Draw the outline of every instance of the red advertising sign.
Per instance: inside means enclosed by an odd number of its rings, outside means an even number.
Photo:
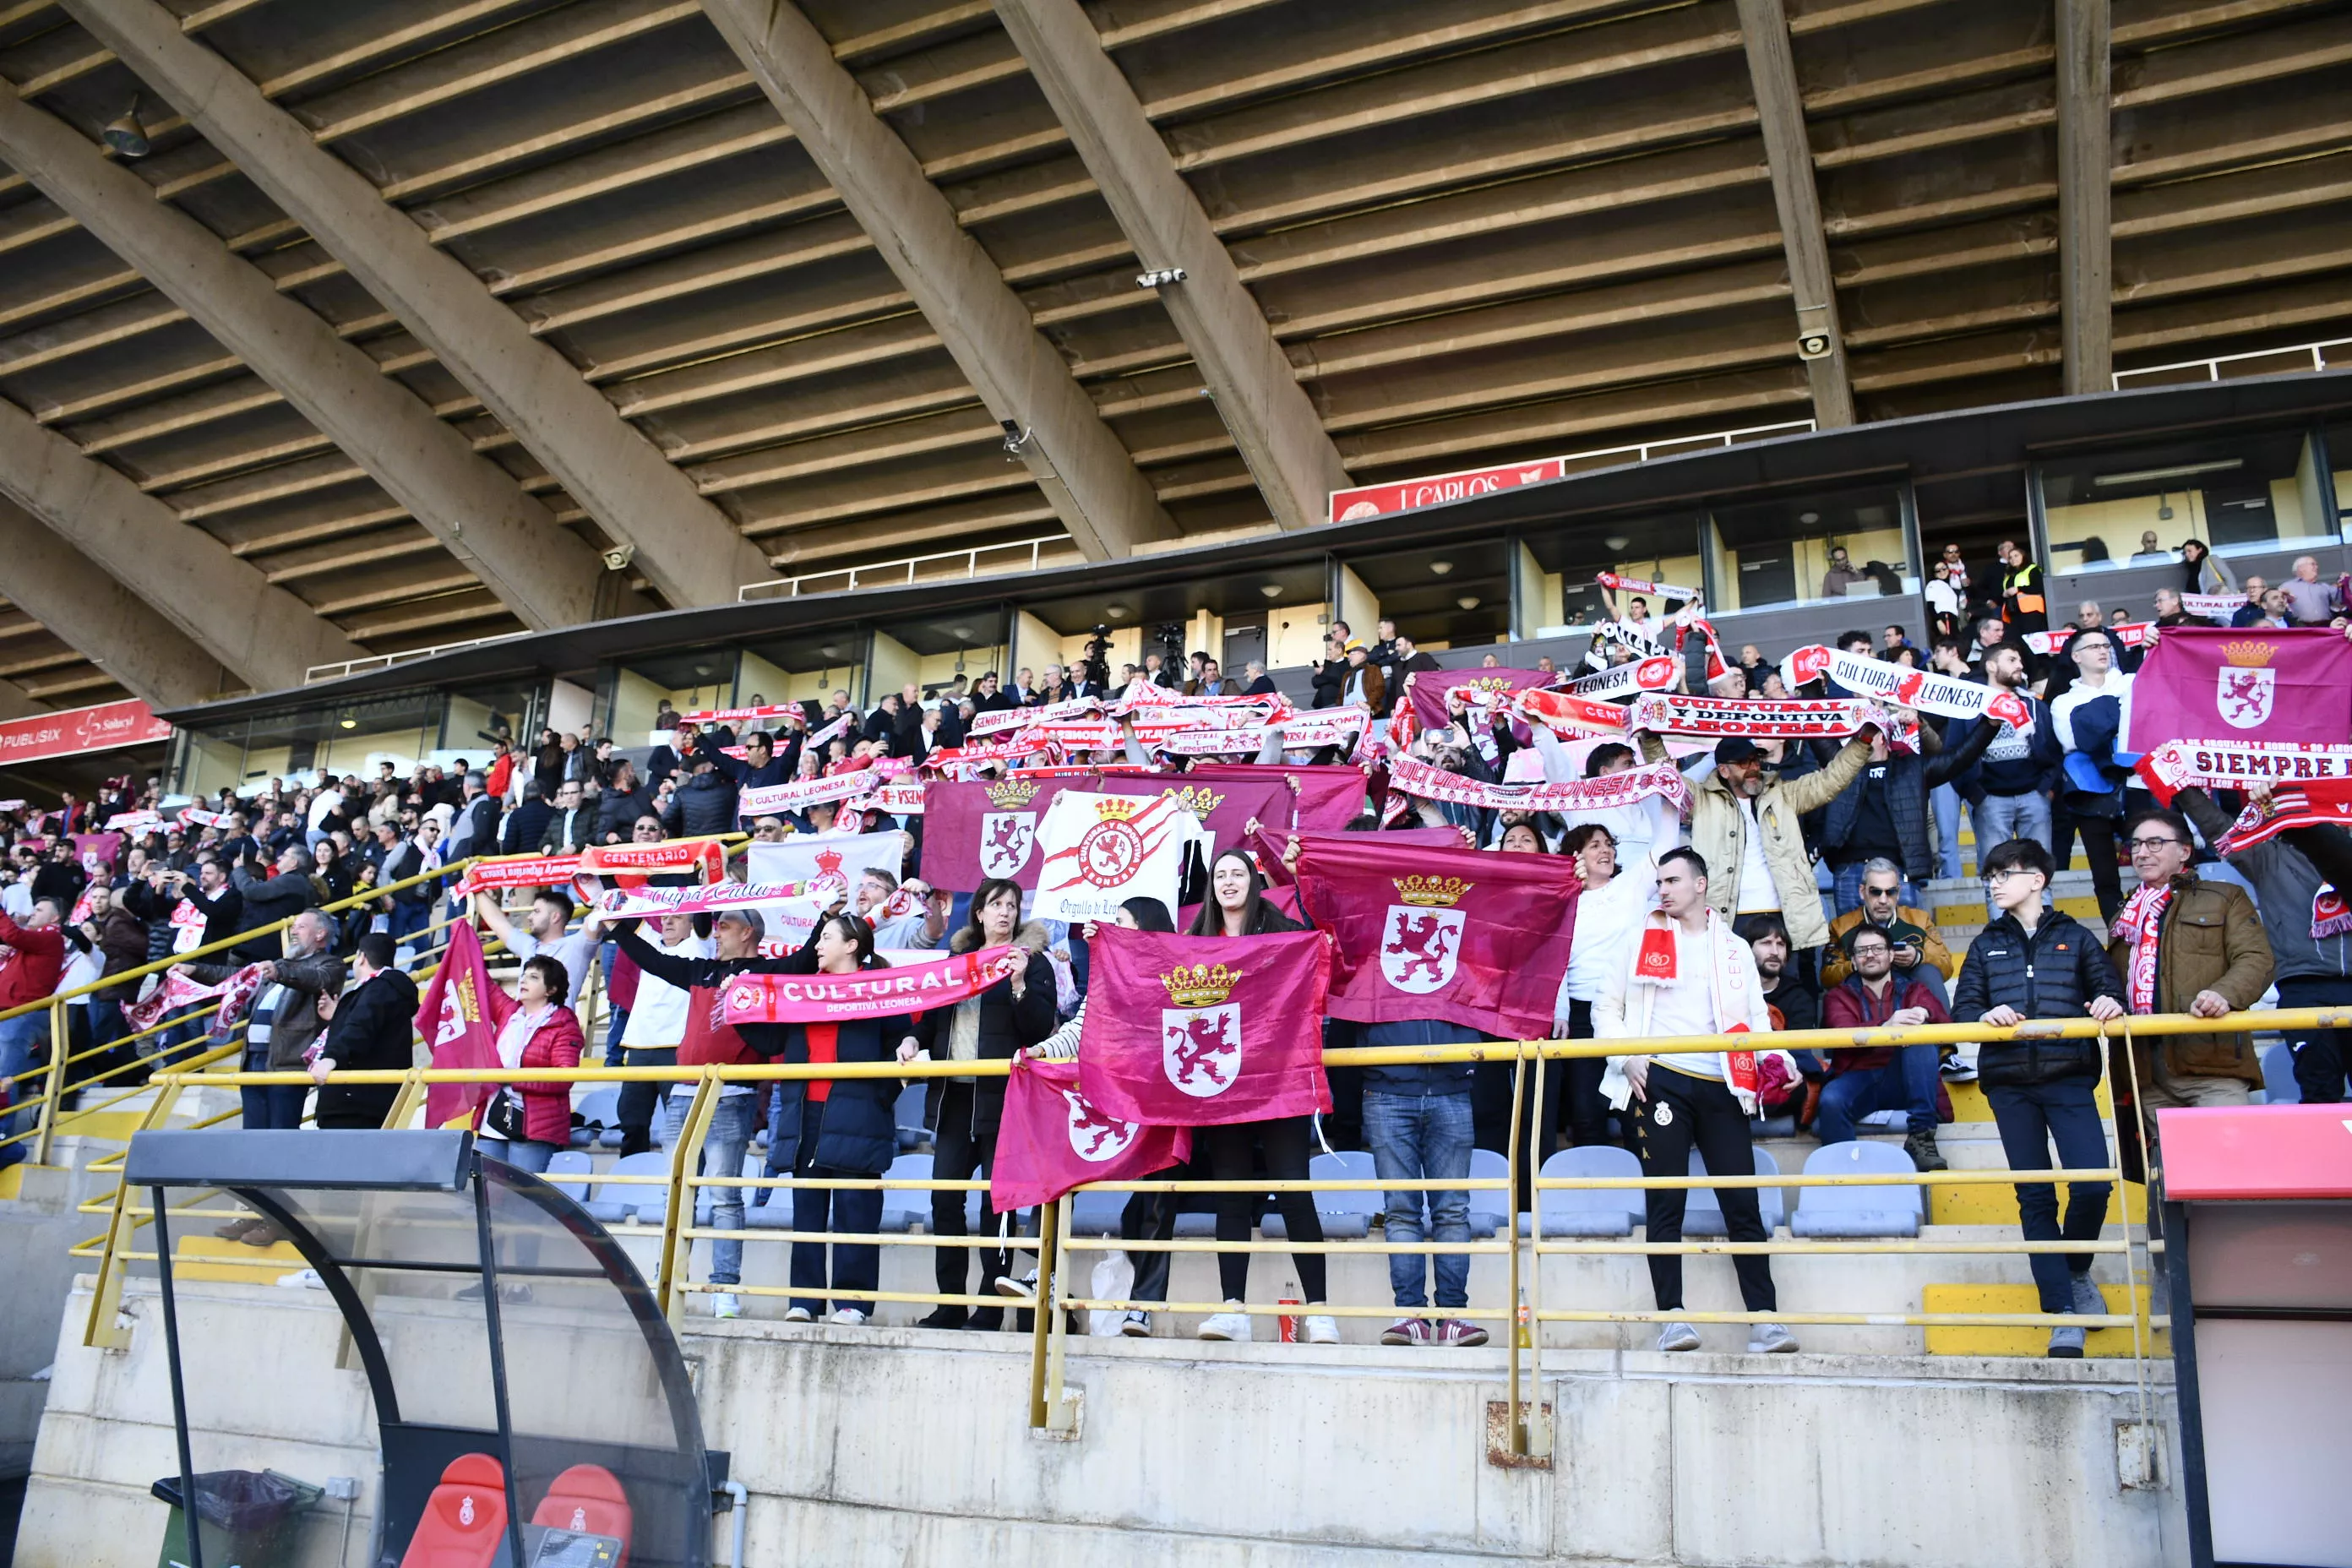
[[[1465,500],[1525,485],[1560,479],[1565,475],[1565,460],[1558,457],[1519,464],[1419,478],[1400,482],[1332,491],[1328,513],[1331,522],[1356,521],[1426,506]]]
[[[173,727],[156,718],[143,701],[130,700],[0,722],[0,763],[21,763],[84,752],[120,749],[169,739]]]

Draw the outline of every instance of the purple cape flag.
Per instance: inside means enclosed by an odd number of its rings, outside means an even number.
[[[1392,845],[1391,833],[1304,835],[1296,874],[1304,914],[1337,941],[1329,1008],[1332,1016],[1370,1023],[1439,1018],[1503,1037],[1540,1038],[1550,1036],[1558,991],[1568,963],[1580,884],[1572,861],[1565,858]]]
[[[1151,933],[1105,925],[1092,940],[1089,992],[1079,1054],[1085,1099],[1110,1116],[1151,1126],[1181,1127],[1237,1123],[1328,1110],[1331,1101],[1321,1063],[1321,1031],[1328,964],[1328,939],[1312,931],[1228,939]]]
[[[2284,630],[2183,627],[2167,627],[2131,684],[2129,751],[2146,751],[2170,740],[2228,742],[2236,739],[2342,745],[2352,733],[2352,646],[2340,632],[2318,627]]]
[[[1025,778],[1017,773],[1004,779],[984,783],[930,782],[925,784],[921,874],[934,888],[969,891],[989,878],[1011,879],[1025,891],[1034,891],[1044,858],[1037,847],[1037,832],[1053,797],[1066,787],[1095,788],[1095,781],[1087,777]]]
[[[1076,1061],[1038,1061],[1023,1058],[1015,1060],[1008,1079],[990,1187],[992,1208],[1001,1214],[1060,1197],[1085,1182],[1136,1180],[1189,1159],[1192,1134],[1188,1128],[1150,1127],[1108,1115],[1087,1100],[1080,1089],[1080,1068]]]

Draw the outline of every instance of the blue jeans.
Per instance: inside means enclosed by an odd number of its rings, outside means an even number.
[[[1957,879],[1963,875],[1959,846],[1960,798],[1955,787],[1946,783],[1930,791],[1929,801],[1937,829],[1937,877],[1946,879]]]
[[[1857,861],[1836,869],[1834,880],[1834,914],[1841,915],[1861,907],[1865,862]],[[1920,895],[1906,873],[1900,880],[1898,897],[1902,903],[1916,907],[1921,903]]]
[[[295,1130],[300,1128],[302,1112],[310,1092],[310,1085],[240,1086],[243,1126],[246,1130]],[[241,1069],[247,1072],[270,1071],[268,1047],[247,1048],[240,1058]]]
[[[45,1009],[0,1022],[0,1078],[17,1079],[26,1075],[35,1049],[48,1040],[49,1015]],[[17,1111],[0,1119],[0,1137],[11,1136],[26,1129],[25,1112]],[[42,1089],[39,1084],[26,1079],[11,1086],[11,1102],[18,1104]]]
[[[2053,847],[2051,804],[2047,797],[2034,791],[2014,795],[1988,795],[1971,808],[1979,864],[1996,845],[2016,837],[2032,838],[2047,849]]]
[[[1474,1140],[1472,1100],[1465,1084],[1461,1092],[1400,1093],[1368,1086],[1363,1098],[1363,1128],[1378,1175],[1384,1181],[1467,1179]],[[1470,1241],[1466,1190],[1390,1189],[1385,1194],[1385,1235],[1391,1243]],[[1399,1307],[1427,1306],[1425,1255],[1391,1253],[1389,1260],[1394,1302]],[[1434,1254],[1436,1306],[1453,1309],[1465,1308],[1470,1259],[1466,1253]],[[1423,1202],[1427,1203],[1429,1224],[1424,1230]]]
[[[543,1175],[559,1146],[551,1143],[531,1141],[508,1141],[484,1140],[481,1144],[482,1152],[490,1158],[498,1159],[517,1169]]]
[[[394,942],[396,950],[404,950],[404,962],[415,956],[418,945],[411,940],[432,922],[432,907],[430,902],[410,903],[396,898],[393,900],[388,923],[388,932]]]
[[[740,1177],[752,1130],[759,1090],[721,1096],[701,1146],[700,1173],[705,1176]],[[739,1231],[744,1228],[745,1187],[727,1186],[698,1189],[710,1194],[713,1205],[712,1229]],[[738,1241],[716,1241],[713,1247],[709,1283],[730,1285],[740,1283],[742,1247]],[[672,1095],[667,1100],[673,1146],[682,1129],[684,1113],[692,1101],[689,1095]]]
[[[2050,1144],[2055,1142],[2060,1167],[2105,1169],[2110,1161],[2105,1133],[2095,1100],[2095,1079],[2084,1077],[2032,1085],[1995,1085],[1985,1088],[2010,1168],[2020,1171],[2051,1170]],[[2109,1183],[2068,1183],[2068,1200],[2063,1227],[2059,1220],[2056,1185],[2046,1182],[2016,1185],[2023,1239],[2095,1241],[2102,1232],[2110,1190]],[[2071,1275],[2087,1275],[2093,1258],[2089,1254],[2035,1253],[2028,1258],[2043,1313],[2060,1313],[2071,1310]]]
[[[1937,1047],[1921,1044],[1895,1047],[1890,1064],[1846,1071],[1828,1079],[1821,1093],[1815,1131],[1823,1143],[1832,1143],[1853,1140],[1858,1121],[1881,1110],[1907,1110],[1911,1133],[1934,1133],[1937,1125],[1936,1100],[1939,1076]]]

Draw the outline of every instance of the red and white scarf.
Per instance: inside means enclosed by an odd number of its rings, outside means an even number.
[[[1664,600],[1690,602],[1702,597],[1699,590],[1603,572],[1596,574],[1595,582],[1604,588],[1630,593],[1645,595]]]
[[[1749,968],[1731,948],[1735,940],[1715,910],[1706,910],[1705,938],[1708,953],[1713,1008],[1718,1034],[1749,1034],[1748,989]],[[1635,953],[1633,981],[1638,984],[1658,985],[1680,981],[1675,923],[1661,911],[1652,910],[1645,918],[1642,941]],[[1755,1051],[1735,1050],[1720,1053],[1725,1082],[1751,1115],[1757,1105],[1759,1082]]]
[[[2160,803],[2169,806],[2175,791],[2190,784],[2248,790],[2257,785],[2342,787],[2352,776],[2352,746],[2291,742],[2179,739],[2166,742],[2143,754],[2136,769]]]
[[[1398,759],[1390,764],[1390,790],[1420,798],[1482,807],[1567,813],[1597,811],[1633,805],[1653,795],[1663,795],[1682,810],[1689,799],[1687,783],[1670,761],[1590,779],[1537,784],[1495,784],[1477,781],[1410,759]]]
[[[1851,737],[1868,726],[1892,727],[1888,716],[1877,703],[1859,699],[1780,700],[1732,700],[1650,692],[1633,701],[1628,721],[1633,729],[1665,733],[1694,735],[1834,739]]]
[[[2125,980],[2130,1009],[2137,1014],[2151,1014],[2158,1010],[2158,961],[2162,918],[2174,891],[2171,883],[2142,886],[2132,894],[2117,916],[2113,928],[2113,935],[2132,944]]]
[[[1556,690],[1530,689],[1515,693],[1515,706],[1523,718],[1543,724],[1556,733],[1576,738],[1597,734],[1623,734],[1628,725],[1629,709],[1613,703]]]
[[[1628,662],[1570,681],[1559,692],[1591,701],[1633,697],[1643,691],[1663,690],[1672,685],[1676,669],[1675,661],[1668,656],[1660,655]]]

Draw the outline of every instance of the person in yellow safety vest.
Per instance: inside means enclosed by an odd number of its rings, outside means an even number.
[[[2022,642],[2024,634],[2048,631],[2047,605],[2040,566],[2030,560],[2014,540],[2003,540],[1998,552],[2006,568],[2001,580],[2002,616],[2013,639]]]

